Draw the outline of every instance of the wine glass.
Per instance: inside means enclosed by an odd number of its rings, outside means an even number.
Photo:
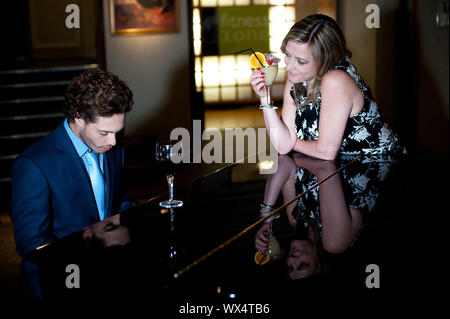
[[[276,77],[278,70],[278,63],[276,62],[271,61],[267,61],[265,65],[261,69],[264,74],[265,78],[266,98],[266,104],[260,106],[260,109],[277,109],[270,97],[270,88]]]
[[[168,183],[169,191],[169,200],[163,201],[159,203],[160,206],[166,208],[181,207],[183,204],[183,202],[179,200],[175,200],[173,197],[173,188],[175,175],[175,171],[179,164],[177,164],[172,160],[176,157],[181,158],[182,154],[182,147],[181,142],[175,141],[169,141],[165,142],[157,142],[156,147],[156,160],[159,167],[164,173],[166,177]]]

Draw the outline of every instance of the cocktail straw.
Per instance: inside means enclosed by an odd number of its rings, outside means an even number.
[[[263,66],[263,64],[259,59],[255,52],[252,48],[250,48],[248,49],[243,50],[236,52],[235,53],[235,54],[239,54],[247,51],[251,51],[254,54],[261,66]]]

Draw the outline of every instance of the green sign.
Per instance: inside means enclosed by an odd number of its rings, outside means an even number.
[[[254,6],[250,7],[221,7],[217,8],[218,40],[219,40],[218,47],[219,55],[232,54],[240,50],[250,48],[262,52],[269,52],[269,19],[268,17],[269,7],[265,6]]]

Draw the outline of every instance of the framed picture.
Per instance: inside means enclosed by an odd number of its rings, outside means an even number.
[[[110,10],[110,20],[111,34],[115,35],[126,34],[159,33],[174,32],[179,32],[179,0],[109,0]]]

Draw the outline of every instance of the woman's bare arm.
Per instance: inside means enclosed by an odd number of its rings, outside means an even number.
[[[280,154],[287,154],[292,150],[296,139],[297,139],[295,131],[295,115],[296,107],[290,95],[291,82],[286,81],[283,101],[282,114],[281,119],[276,111],[277,110],[265,109],[263,111],[266,126],[272,143]],[[252,86],[255,92],[260,98],[261,104],[265,104],[266,92],[264,79],[261,74],[261,70],[255,69],[252,75]]]
[[[341,145],[345,128],[349,117],[352,111],[355,94],[358,94],[359,90],[351,77],[343,71],[339,70],[333,70],[326,74],[323,79],[321,85],[321,106],[319,118],[319,138],[315,141],[305,141],[298,139],[295,141],[294,150],[313,157],[326,160],[332,160],[336,157]]]

